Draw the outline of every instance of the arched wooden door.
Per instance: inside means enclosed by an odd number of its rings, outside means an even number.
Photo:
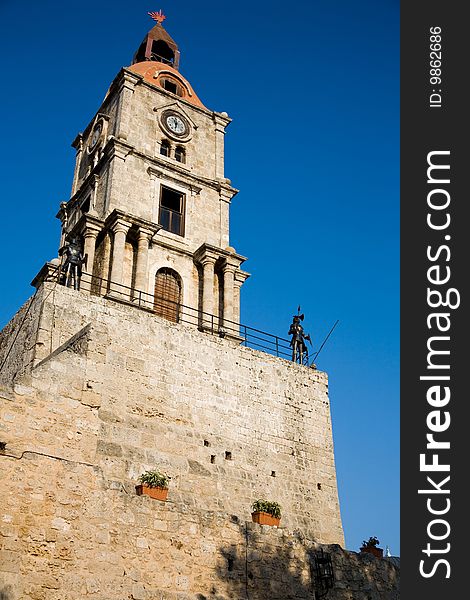
[[[181,285],[179,275],[171,269],[167,268],[162,268],[157,273],[155,278],[154,299],[154,309],[157,314],[173,322],[178,322],[180,314],[181,294]]]

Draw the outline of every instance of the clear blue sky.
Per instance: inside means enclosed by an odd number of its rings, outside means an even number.
[[[231,244],[249,259],[244,266],[252,275],[245,285],[242,300],[242,322],[284,336],[299,303],[306,316],[304,323],[317,348],[337,318],[341,321],[316,363],[329,374],[338,482],[347,547],[357,551],[363,539],[375,535],[399,555],[399,4],[398,0],[355,0],[281,2],[276,0],[224,2],[178,0],[165,3],[83,0],[77,3],[0,0],[0,17],[3,92],[0,96],[3,137],[0,152],[3,221],[0,272],[1,291],[0,327],[32,293],[29,283],[45,261],[57,255],[60,223],[54,218],[61,201],[69,199],[74,161],[73,138],[88,125],[120,67],[127,65],[152,22],[146,11],[163,9],[168,18],[163,24],[182,50],[180,69],[208,108],[228,112],[233,119],[226,137],[226,174],[241,191],[232,204]]]

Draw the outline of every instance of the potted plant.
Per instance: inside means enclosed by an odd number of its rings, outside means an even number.
[[[252,504],[252,521],[264,525],[279,526],[281,515],[281,508],[278,503],[259,499]]]
[[[368,553],[373,555],[378,558],[383,558],[383,549],[377,547],[380,542],[379,542],[378,538],[374,536],[369,538],[369,540],[364,540],[360,549],[361,553]]]
[[[147,495],[152,498],[164,501],[166,500],[168,493],[168,489],[170,477],[167,475],[158,471],[149,470],[140,475],[139,479],[140,483],[136,488],[137,495]]]

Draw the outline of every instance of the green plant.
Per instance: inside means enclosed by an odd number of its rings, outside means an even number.
[[[269,514],[275,518],[281,518],[281,506],[276,502],[272,502],[260,499],[258,499],[252,504],[252,508],[253,512],[264,512]]]
[[[378,546],[380,542],[379,542],[378,538],[374,536],[375,537],[370,537],[369,540],[366,541],[365,539],[363,542],[363,547],[374,547]]]
[[[140,475],[139,480],[141,483],[146,485],[151,488],[168,488],[170,477],[167,475],[158,471],[153,471],[149,470]]]

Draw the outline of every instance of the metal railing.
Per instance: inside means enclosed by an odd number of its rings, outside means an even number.
[[[152,52],[149,58],[153,61],[161,62],[168,65],[173,66],[174,62],[174,58],[169,59],[157,54]]]
[[[195,327],[201,331],[223,338],[228,338],[253,349],[260,350],[275,356],[290,360],[292,359],[292,351],[289,340],[280,337],[246,325],[204,311],[121,284],[115,283],[110,280],[83,272],[81,277],[80,284],[80,290],[89,292],[93,295],[101,296],[151,312],[172,322],[188,324]],[[66,285],[59,266],[56,271],[49,276],[49,280],[54,280]],[[73,279],[70,284],[73,288]]]

